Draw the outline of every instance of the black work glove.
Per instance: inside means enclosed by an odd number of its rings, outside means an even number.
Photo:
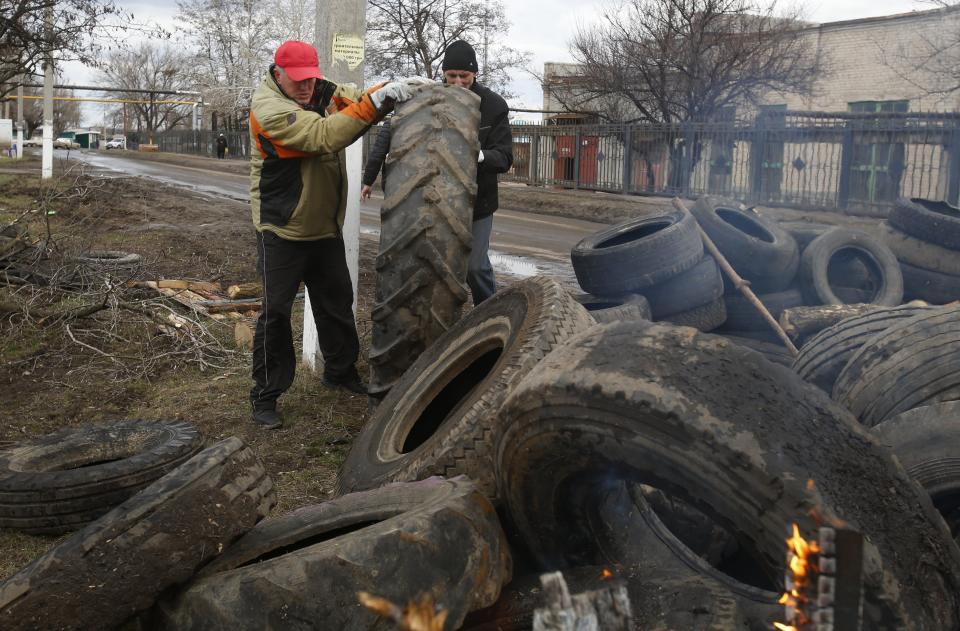
[[[326,112],[337,86],[336,84],[325,79],[320,79],[316,81],[313,97],[309,105],[305,106],[304,109],[322,114]]]

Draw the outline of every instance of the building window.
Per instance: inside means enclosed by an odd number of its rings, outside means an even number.
[[[905,113],[909,111],[909,100],[889,100],[887,101],[861,101],[848,103],[848,111],[852,113]]]

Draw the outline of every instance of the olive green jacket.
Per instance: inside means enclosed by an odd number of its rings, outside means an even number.
[[[299,241],[322,239],[340,235],[344,219],[348,190],[344,149],[365,132],[382,117],[371,101],[369,93],[347,86],[337,86],[324,115],[304,108],[282,92],[272,76],[268,76],[253,94],[250,111],[251,155],[251,202],[253,223],[258,231],[270,231],[285,239]]]

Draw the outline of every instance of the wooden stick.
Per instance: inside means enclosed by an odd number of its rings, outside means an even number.
[[[789,337],[777,321],[751,290],[748,283],[742,279],[697,222],[698,230],[707,249],[717,262],[723,271],[732,281],[735,287],[758,311],[782,341],[785,347],[795,356],[800,353]],[[690,212],[679,198],[675,197],[672,201],[673,206],[679,210]]]

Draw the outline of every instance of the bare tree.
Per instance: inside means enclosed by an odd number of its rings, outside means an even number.
[[[526,64],[530,56],[505,44],[509,28],[502,2],[495,0],[487,2],[480,0],[367,0],[367,73],[376,78],[393,78],[406,75],[418,75],[436,79],[440,78],[442,61],[447,46],[460,38],[471,43],[477,52],[479,69],[478,80],[508,97],[512,71]]]
[[[103,49],[117,46],[114,33],[132,30],[149,30],[147,26],[135,24],[133,15],[120,9],[112,0],[0,0],[0,98],[15,90],[15,81],[18,77],[38,74],[45,59],[52,54],[59,61],[78,61],[95,66]],[[48,12],[53,16],[48,28],[47,20]]]
[[[289,40],[314,41],[315,32],[316,0],[268,0],[269,13],[273,19],[273,39],[279,42]]]
[[[53,127],[55,136],[68,128],[79,127],[81,120],[81,114],[79,102],[70,100],[56,100],[54,107]],[[24,101],[24,121],[27,127],[26,138],[43,125],[43,100],[35,98],[31,98]],[[55,97],[70,98],[75,96],[73,90],[57,89],[53,92]],[[24,95],[34,97],[42,96],[42,88],[24,88]]]
[[[246,124],[246,113],[252,92],[265,75],[275,47],[275,22],[268,6],[254,0],[184,0],[178,4],[180,10],[178,17],[187,35],[186,45],[193,50],[190,66],[193,83],[203,94],[206,107],[229,128],[243,128]]]
[[[571,74],[544,86],[569,109],[597,111],[603,117],[622,120],[667,123],[712,119],[733,107],[755,104],[770,92],[810,93],[815,79],[826,70],[819,52],[803,38],[799,15],[779,11],[775,0],[762,5],[749,0],[626,0],[604,11],[599,26],[579,30],[570,46],[578,65]]]
[[[189,90],[191,85],[186,56],[168,44],[161,45],[145,42],[135,49],[115,51],[108,56],[99,73],[101,83],[120,89],[170,91]],[[169,95],[159,94],[152,98],[140,92],[121,93],[120,98],[131,100],[127,110],[132,116],[136,129],[149,132],[161,131],[173,128],[191,116],[190,106],[156,102],[173,100]]]

